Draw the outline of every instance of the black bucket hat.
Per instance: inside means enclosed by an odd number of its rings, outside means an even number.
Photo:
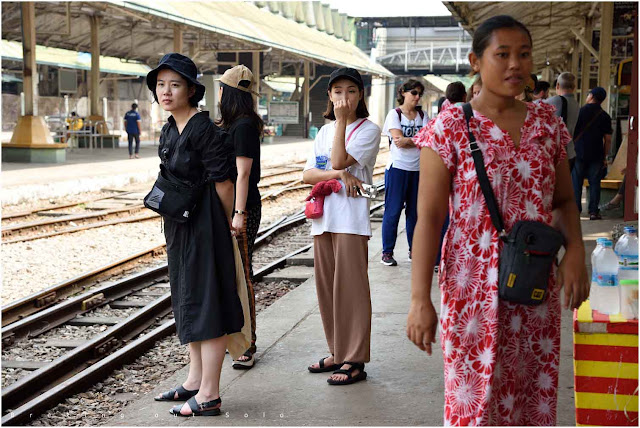
[[[157,96],[155,91],[158,72],[163,69],[170,69],[178,73],[189,82],[195,85],[196,90],[195,94],[192,98],[195,102],[199,102],[203,98],[205,91],[205,86],[197,80],[197,76],[198,72],[197,67],[191,59],[179,53],[169,53],[162,57],[157,67],[149,72],[146,79],[148,88],[150,89],[157,103]]]

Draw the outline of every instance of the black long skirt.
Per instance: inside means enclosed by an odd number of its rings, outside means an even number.
[[[165,233],[167,248],[172,304],[179,339],[182,344],[206,340],[241,331],[244,323],[243,312],[236,286],[234,251],[229,226],[225,216],[223,207],[215,189],[215,185],[211,183],[206,185],[201,201],[187,223],[179,223],[165,218]]]

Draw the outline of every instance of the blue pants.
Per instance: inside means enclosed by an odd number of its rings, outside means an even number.
[[[403,207],[405,209],[407,237],[410,251],[412,246],[412,240],[417,218],[417,201],[419,177],[419,171],[408,171],[391,167],[385,171],[385,208],[382,225],[383,252],[392,254],[396,243],[398,225]]]
[[[582,194],[583,180],[587,177],[589,184],[589,193],[588,210],[589,214],[594,214],[599,212],[598,208],[600,200],[601,183],[603,167],[603,161],[592,161],[586,162],[583,160],[576,158],[572,174],[572,179],[575,199],[579,212],[582,212],[581,196]]]

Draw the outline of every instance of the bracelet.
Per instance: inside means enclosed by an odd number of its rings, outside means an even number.
[[[247,211],[243,210],[234,210],[235,215],[236,214],[238,214],[242,215],[247,214]]]

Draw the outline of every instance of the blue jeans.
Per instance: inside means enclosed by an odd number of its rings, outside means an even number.
[[[407,237],[410,251],[412,246],[412,240],[417,218],[417,201],[419,177],[419,171],[408,171],[391,167],[385,171],[385,208],[382,225],[382,230],[383,252],[392,254],[396,243],[398,225],[401,214],[403,208],[405,208],[406,226]]]
[[[576,159],[572,173],[572,179],[575,198],[579,213],[582,213],[581,197],[582,193],[583,181],[587,177],[589,185],[589,193],[588,210],[589,214],[595,214],[599,212],[598,208],[600,200],[601,183],[603,166],[603,161],[590,161],[586,162],[577,158]]]

